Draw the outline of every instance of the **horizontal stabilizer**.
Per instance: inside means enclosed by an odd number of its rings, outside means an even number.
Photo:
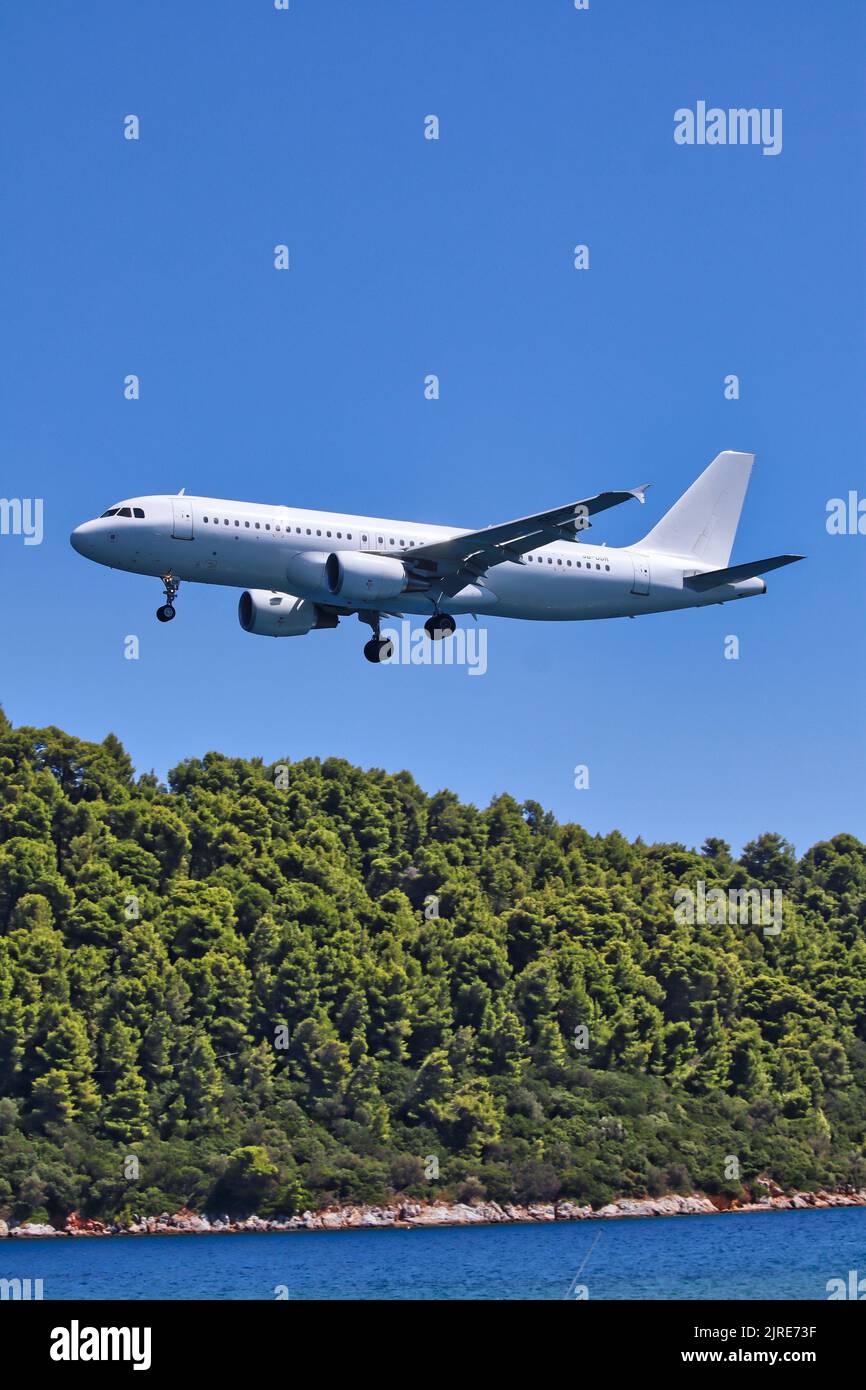
[[[801,560],[806,557],[799,555],[784,555],[697,574],[684,578],[684,586],[700,592],[755,577],[778,568]]]

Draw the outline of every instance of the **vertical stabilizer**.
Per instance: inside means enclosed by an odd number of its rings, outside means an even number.
[[[635,544],[634,549],[691,557],[711,566],[722,568],[728,564],[754,459],[751,453],[724,451],[718,455],[641,542]]]

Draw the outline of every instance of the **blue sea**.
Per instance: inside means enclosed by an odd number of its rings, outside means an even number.
[[[0,1242],[0,1278],[42,1278],[44,1299],[217,1299],[240,1300],[299,1299],[560,1300],[587,1296],[592,1300],[827,1299],[827,1280],[866,1276],[866,1212],[866,1208],[506,1226],[320,1233],[205,1235],[7,1240]]]

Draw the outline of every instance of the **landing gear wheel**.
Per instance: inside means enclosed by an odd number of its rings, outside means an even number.
[[[437,613],[425,622],[424,627],[426,633],[431,640],[441,640],[452,635],[456,627],[455,619],[450,615],[443,613]]]
[[[172,620],[176,615],[176,609],[170,604],[166,604],[157,609],[156,614],[158,620],[164,623]]]
[[[363,649],[365,658],[371,663],[376,664],[389,660],[393,654],[393,642],[389,639],[385,639],[373,636],[365,645]]]

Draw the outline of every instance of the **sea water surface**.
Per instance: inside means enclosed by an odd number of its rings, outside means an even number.
[[[435,1299],[641,1299],[826,1300],[828,1280],[866,1277],[866,1208],[476,1227],[279,1234],[198,1235],[0,1240],[0,1278],[42,1278],[44,1299]]]

